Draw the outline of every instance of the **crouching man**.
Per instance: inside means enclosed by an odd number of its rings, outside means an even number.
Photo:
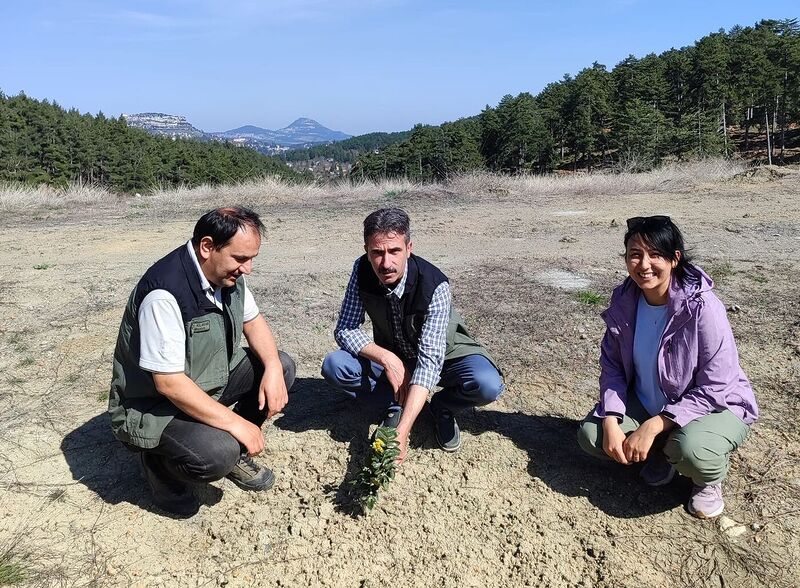
[[[410,222],[408,215],[400,208],[385,208],[372,213],[364,220],[364,247],[366,253],[355,261],[334,334],[341,349],[327,354],[322,365],[322,376],[334,387],[354,397],[370,396],[379,398],[388,408],[383,424],[396,427],[401,448],[400,461],[406,457],[409,433],[431,391],[438,385],[443,388],[431,400],[430,409],[434,417],[436,439],[443,451],[454,452],[461,447],[461,435],[455,416],[461,409],[488,404],[496,399],[503,390],[502,378],[488,352],[469,335],[460,316],[451,305],[451,291],[447,277],[435,266],[412,253]],[[372,340],[361,328],[367,314],[373,325]]]
[[[144,478],[151,489],[155,505],[170,513],[187,516],[196,513],[199,506],[189,483],[214,481],[226,477],[245,490],[268,490],[275,480],[272,471],[251,459],[265,448],[261,425],[285,407],[295,374],[294,360],[278,350],[270,328],[258,309],[245,280],[260,249],[264,225],[256,213],[240,206],[211,210],[197,221],[192,238],[150,267],[131,293],[122,319],[114,355],[109,404],[113,434],[129,448],[139,453]],[[243,333],[250,348],[240,346]]]

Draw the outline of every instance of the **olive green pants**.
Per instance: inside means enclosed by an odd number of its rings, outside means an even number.
[[[683,427],[675,428],[667,433],[658,436],[650,452],[662,450],[668,460],[681,475],[691,478],[696,485],[706,485],[719,483],[726,477],[729,467],[729,454],[745,441],[750,428],[728,410],[712,413],[692,421]],[[603,438],[602,419],[595,417],[591,411],[585,418],[578,431],[578,442],[581,448],[589,454],[599,458],[612,459],[603,451]],[[635,393],[629,393],[626,413],[620,426],[625,434],[629,435],[650,417],[639,401]]]

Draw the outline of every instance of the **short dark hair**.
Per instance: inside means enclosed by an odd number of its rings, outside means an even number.
[[[194,228],[192,243],[196,248],[203,237],[210,236],[216,250],[222,249],[232,238],[237,232],[249,227],[263,237],[265,231],[265,227],[258,214],[249,208],[238,206],[230,206],[214,209],[205,213],[197,222]]]
[[[367,216],[364,221],[364,240],[366,244],[369,237],[377,233],[395,233],[404,235],[406,244],[410,241],[411,236],[410,219],[408,215],[403,209],[393,207],[379,209]]]
[[[627,220],[627,230],[624,237],[624,245],[627,253],[627,245],[631,238],[638,235],[646,245],[653,248],[666,259],[677,262],[674,272],[679,281],[683,282],[686,276],[686,267],[691,261],[685,247],[683,235],[675,223],[667,216],[658,215],[647,217],[633,217]],[[676,251],[680,253],[680,256],[676,255]]]

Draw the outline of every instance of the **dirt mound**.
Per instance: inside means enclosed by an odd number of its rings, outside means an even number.
[[[797,171],[785,167],[781,167],[774,165],[764,165],[749,169],[734,176],[730,180],[735,182],[760,183],[770,182],[782,180],[788,176],[797,175]]]

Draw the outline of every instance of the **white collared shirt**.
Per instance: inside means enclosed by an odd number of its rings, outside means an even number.
[[[147,294],[140,304],[138,316],[140,335],[140,348],[139,367],[150,372],[169,373],[183,372],[185,367],[185,328],[179,306],[174,296],[164,289],[156,289]],[[190,239],[186,245],[190,256],[198,273],[202,289],[210,301],[222,310],[221,288],[214,288],[208,281],[201,269]],[[245,281],[244,312],[244,322],[254,319],[259,314],[259,310]]]

